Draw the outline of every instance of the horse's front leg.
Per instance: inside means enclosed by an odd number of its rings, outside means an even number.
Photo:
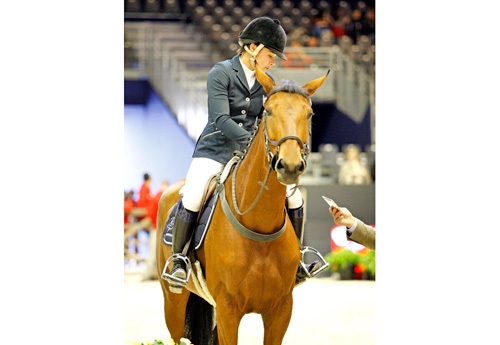
[[[238,342],[238,333],[239,327],[243,314],[233,306],[229,303],[225,303],[217,300],[216,316],[217,320],[217,326],[219,345],[236,345]]]
[[[264,345],[281,345],[290,322],[292,314],[293,304],[293,297],[291,293],[286,298],[285,296],[277,306],[271,308],[262,314],[262,318],[264,326]]]

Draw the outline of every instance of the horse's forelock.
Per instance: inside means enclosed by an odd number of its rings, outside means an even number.
[[[275,87],[268,95],[268,97],[269,97],[274,94],[280,92],[297,93],[302,95],[308,99],[308,95],[307,91],[293,81],[284,79],[286,80],[282,80],[280,84]]]

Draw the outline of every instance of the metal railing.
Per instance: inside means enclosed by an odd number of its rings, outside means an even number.
[[[206,81],[208,73],[218,58],[217,52],[212,51],[211,44],[192,25],[181,22],[168,23],[146,22],[125,22],[125,79],[147,78],[153,88],[167,104],[190,137],[195,141],[205,126],[208,115]],[[300,85],[323,75],[330,69],[330,75],[323,85],[312,97],[313,102],[334,102],[337,108],[358,123],[362,122],[369,106],[370,108],[372,143],[375,143],[375,89],[374,52],[367,49],[360,51],[358,47],[343,43],[329,47],[286,47],[286,53],[290,56],[306,54],[309,58],[306,64],[290,57],[288,66],[277,58],[277,63],[270,71],[276,81],[283,79],[293,80]]]

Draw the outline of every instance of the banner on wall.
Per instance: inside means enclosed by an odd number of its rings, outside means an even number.
[[[330,237],[331,251],[333,252],[339,249],[348,249],[355,253],[358,252],[363,251],[366,247],[360,244],[355,242],[348,239],[346,233],[346,227],[340,225],[338,226],[333,226],[330,231]],[[370,224],[368,225],[375,229],[375,224]]]

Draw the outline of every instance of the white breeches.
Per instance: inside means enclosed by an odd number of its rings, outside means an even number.
[[[182,202],[185,208],[191,211],[196,212],[200,211],[203,194],[206,184],[211,176],[223,170],[225,165],[211,159],[201,157],[193,158],[187,173],[185,184],[179,192],[182,196]],[[302,196],[298,187],[296,191],[292,196],[288,198],[288,208],[292,209],[302,207]],[[296,185],[289,185],[287,188],[287,195],[292,194],[292,188]]]

